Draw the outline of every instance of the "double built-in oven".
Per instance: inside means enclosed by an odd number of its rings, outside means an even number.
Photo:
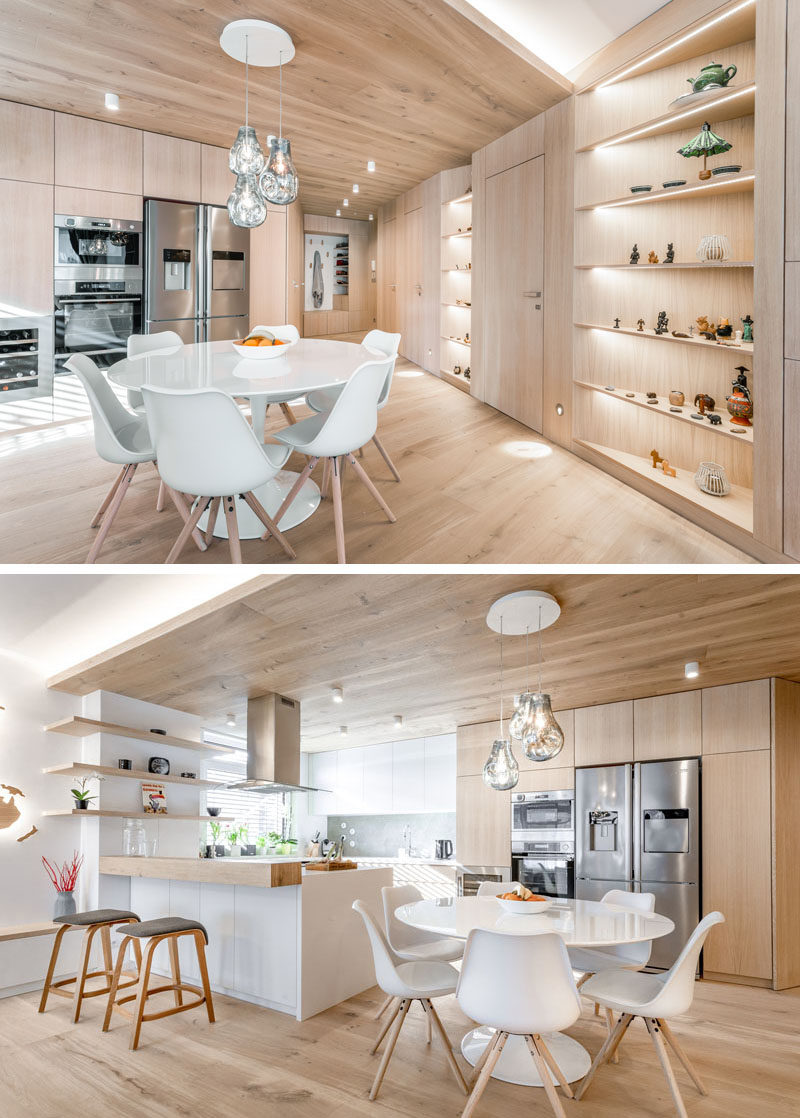
[[[54,221],[54,321],[56,372],[63,371],[63,364],[71,354],[86,353],[102,368],[111,365],[126,355],[128,336],[142,332],[142,223],[138,221],[64,215],[56,215]]]
[[[571,898],[575,897],[575,834],[574,791],[564,790],[518,793],[512,793],[511,799],[512,877],[534,892],[548,897]]]

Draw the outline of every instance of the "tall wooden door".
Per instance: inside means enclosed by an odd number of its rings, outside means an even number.
[[[484,338],[485,402],[537,431],[542,429],[544,284],[544,157],[540,156],[487,179],[485,230],[485,319]]]
[[[420,208],[405,214],[403,225],[402,254],[402,313],[400,329],[403,335],[400,346],[400,352],[411,361],[419,365],[423,365],[424,339],[424,279],[423,210]]]
[[[393,219],[382,223],[379,227],[378,250],[378,264],[380,279],[378,317],[379,328],[388,332],[397,332],[397,287],[398,283],[397,262],[397,222]]]

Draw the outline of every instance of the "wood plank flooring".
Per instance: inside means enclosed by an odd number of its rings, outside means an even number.
[[[209,1026],[202,1009],[144,1025],[140,1051],[129,1052],[127,1023],[116,1023],[107,1036],[100,1032],[105,999],[87,1002],[79,1026],[71,1025],[69,1004],[58,1002],[42,1016],[37,1013],[38,993],[0,1000],[0,1113],[6,1118],[108,1118],[163,1118],[204,1113],[241,1118],[350,1118],[357,1117],[458,1118],[465,1102],[448,1072],[440,1045],[426,1046],[423,1014],[413,1006],[376,1102],[366,1099],[379,1057],[368,1054],[378,1030],[372,1014],[384,996],[375,988],[301,1024],[282,1014],[220,996],[215,997],[217,1024]],[[690,1118],[797,1118],[800,1081],[797,1041],[800,1030],[800,990],[782,992],[707,982],[699,983],[691,1012],[673,1022],[674,1030],[710,1093],[701,1099],[676,1061],[673,1065]],[[674,1118],[673,1104],[649,1037],[637,1021],[623,1040],[620,1063],[601,1068],[582,1102],[563,1100],[567,1118]],[[491,1081],[479,1107],[478,1118],[550,1118],[551,1112],[542,1091]],[[457,1047],[471,1024],[452,997],[436,1002],[463,1071],[469,1071]],[[605,1038],[605,1023],[588,1008],[568,1032],[595,1054]]]
[[[750,557],[507,417],[403,360],[399,361],[388,406],[381,412],[379,434],[403,479],[397,484],[373,445],[366,448],[363,463],[398,519],[391,525],[350,469],[344,479],[345,532],[348,563],[679,563],[754,562]],[[95,454],[90,422],[0,437],[0,562],[18,564],[83,563],[96,533],[88,525],[118,470]],[[153,468],[141,466],[100,555],[100,563],[162,563],[179,532],[181,523],[172,505],[158,515],[155,510],[158,482]],[[332,502],[327,500],[308,521],[288,533],[299,563],[336,563]],[[245,563],[288,563],[273,541],[242,541]],[[205,554],[188,545],[180,558],[185,563],[228,563],[227,542],[217,540]],[[285,425],[279,409],[273,407],[268,416],[276,430]],[[298,458],[288,465],[299,470]]]

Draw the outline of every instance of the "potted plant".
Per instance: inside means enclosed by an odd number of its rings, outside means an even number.
[[[215,821],[209,824],[209,829],[211,834],[212,842],[206,845],[206,857],[212,858],[224,856],[225,852],[225,848],[224,844],[220,844],[219,840],[222,829],[222,825]]]
[[[91,802],[98,797],[90,793],[88,789],[89,782],[92,780],[102,781],[104,777],[97,773],[91,773],[79,779],[77,786],[71,789],[71,793],[74,801],[74,807],[79,810],[87,810]]]
[[[292,838],[285,838],[287,839],[282,839],[277,848],[277,852],[283,855],[289,855],[295,852],[295,849],[297,845],[297,840]]]
[[[265,856],[267,849],[267,844],[268,840],[266,834],[261,834],[257,836],[256,842],[256,846],[259,856]]]
[[[43,855],[42,863],[57,893],[53,916],[56,917],[70,915],[76,912],[76,905],[73,893],[79,871],[83,862],[83,855],[75,851],[71,860],[65,861],[61,867],[51,865]]]
[[[241,852],[239,841],[240,829],[237,827],[232,827],[227,832],[227,840],[230,847],[230,852],[231,856],[240,856]]]
[[[268,833],[269,847],[269,853],[278,853],[278,845],[282,840],[282,836],[276,832],[272,831]]]
[[[244,824],[239,827],[239,841],[241,854],[245,856],[253,856],[256,852],[256,844],[249,844],[249,826]]]

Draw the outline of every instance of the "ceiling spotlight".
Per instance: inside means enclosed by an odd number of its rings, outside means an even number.
[[[369,213],[369,221],[373,221],[374,220],[374,216],[373,213]]]
[[[370,173],[374,173],[376,169],[376,165],[374,160],[369,160],[367,163],[367,171]]]
[[[119,96],[114,93],[106,93],[104,99],[105,109],[112,111],[119,111],[120,106],[119,103]]]
[[[342,205],[346,207],[349,206],[349,201],[346,197],[345,199],[344,197]]]
[[[351,191],[355,194],[359,194],[359,184],[355,183],[354,185],[353,183],[353,191]]]
[[[339,686],[335,686],[331,688],[331,698],[334,703],[343,703],[343,688]]]
[[[339,736],[344,737],[348,737],[348,729],[346,725],[339,727]]]
[[[226,725],[231,728],[236,727],[236,716],[232,713],[228,713],[226,716]]]
[[[337,217],[341,217],[341,211],[340,209],[336,209],[336,215]]]
[[[395,729],[401,729],[403,725],[403,719],[402,715],[394,715],[393,724]]]
[[[688,679],[694,679],[698,677],[700,673],[700,664],[696,661],[692,661],[685,664],[685,677]]]

